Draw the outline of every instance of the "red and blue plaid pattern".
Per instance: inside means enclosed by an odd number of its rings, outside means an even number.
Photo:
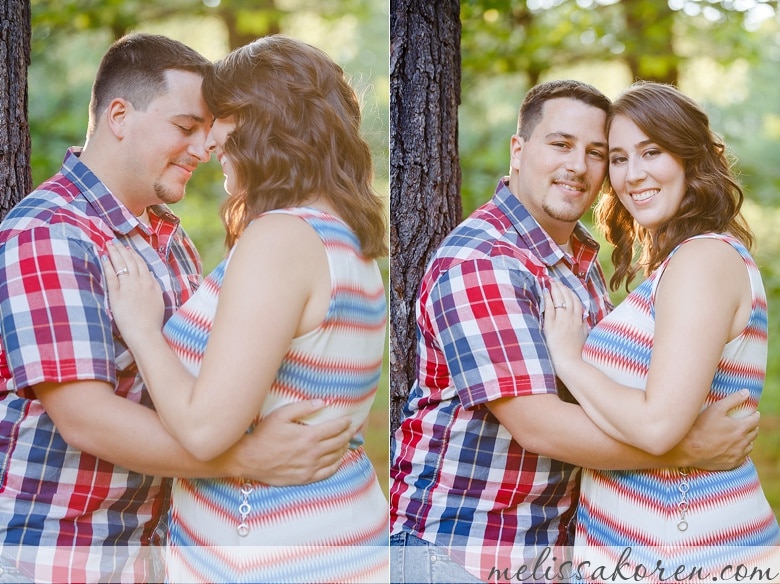
[[[485,404],[502,398],[556,392],[556,379],[542,332],[542,294],[552,277],[563,282],[579,295],[592,326],[611,309],[604,278],[597,260],[598,245],[580,224],[575,230],[572,259],[559,249],[501,180],[493,198],[464,221],[443,241],[424,274],[417,305],[418,372],[392,445],[391,521],[393,533],[405,531],[445,548],[474,575],[486,577],[493,566],[522,563],[525,552],[566,542],[567,521],[576,500],[578,468],[524,450],[490,412]]]
[[[151,404],[128,350],[115,335],[103,283],[100,255],[107,242],[115,239],[141,252],[162,285],[166,302],[166,318],[194,292],[200,282],[201,264],[193,244],[179,226],[178,219],[162,206],[151,209],[152,227],[144,227],[79,160],[77,148],[68,152],[60,172],[25,198],[8,215],[0,227],[0,485],[0,542],[6,557],[16,554],[36,565],[35,580],[85,581],[110,579],[136,581],[145,576],[143,567],[133,566],[133,547],[149,544],[166,504],[168,485],[163,479],[131,472],[67,446],[34,394],[34,385],[44,382],[69,382],[79,380],[102,380],[114,385],[116,393],[136,403]],[[120,551],[113,555],[106,552],[113,546]]]

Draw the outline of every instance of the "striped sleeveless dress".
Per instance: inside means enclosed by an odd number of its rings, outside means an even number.
[[[176,479],[173,486],[166,560],[169,582],[374,582],[387,580],[388,504],[369,460],[356,438],[336,473],[328,479],[302,486],[274,487],[246,479]],[[318,210],[301,207],[272,211],[298,216],[315,230],[324,243],[330,268],[332,297],[325,321],[316,329],[293,340],[264,403],[261,416],[287,403],[321,397],[329,406],[308,423],[316,423],[349,414],[357,428],[366,420],[378,385],[385,347],[386,303],[382,279],[376,262],[362,257],[356,235],[341,221]],[[197,292],[166,324],[163,334],[188,368],[197,375],[212,324],[223,278],[230,261],[229,255],[205,280]],[[223,399],[231,399],[226,386]]]
[[[738,468],[724,472],[710,472],[692,468],[668,468],[640,471],[611,471],[583,470],[575,540],[575,558],[591,561],[590,569],[600,566],[614,567],[620,556],[648,571],[642,581],[662,581],[669,578],[680,564],[686,566],[686,575],[694,565],[715,576],[721,567],[735,561],[760,563],[769,546],[780,544],[780,529],[762,490],[754,464],[749,458]],[[653,346],[655,289],[672,255],[688,241],[704,237],[719,239],[732,245],[741,255],[749,274],[753,297],[752,308],[747,325],[741,334],[726,344],[705,403],[709,405],[745,387],[750,391],[749,406],[757,406],[765,377],[767,354],[767,303],[759,269],[745,247],[733,237],[720,234],[705,234],[682,242],[657,269],[591,331],[583,349],[583,358],[622,385],[644,390]],[[663,561],[664,573],[658,569],[658,561]]]

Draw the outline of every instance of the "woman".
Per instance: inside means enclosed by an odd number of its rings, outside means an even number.
[[[118,246],[110,246],[106,275],[112,311],[123,336],[133,353],[160,416],[172,435],[197,457],[211,460],[227,450],[259,417],[290,401],[319,398],[329,403],[324,416],[351,415],[357,430],[366,420],[380,376],[385,342],[385,295],[375,258],[386,253],[383,203],[372,189],[372,163],[368,145],[359,134],[361,108],[341,69],[321,50],[284,36],[269,36],[238,49],[224,58],[204,80],[204,98],[216,118],[207,143],[222,165],[228,197],[222,211],[230,253],[160,333],[161,316],[145,319],[149,305],[161,306],[160,291],[140,258]],[[168,553],[169,581],[324,582],[379,581],[387,578],[387,503],[358,436],[334,476],[310,485],[276,488],[236,477],[222,480],[177,480],[173,486]]]
[[[612,437],[657,455],[668,451],[687,433],[700,409],[744,387],[751,393],[750,406],[757,406],[765,375],[767,351],[766,297],[758,269],[749,252],[753,237],[740,212],[743,194],[733,175],[722,142],[711,132],[706,114],[697,104],[669,85],[642,82],[631,87],[616,100],[608,117],[609,187],[597,207],[597,222],[614,245],[612,289],[630,283],[640,268],[647,277],[626,299],[591,331],[584,343],[582,308],[575,294],[555,282],[546,297],[545,332],[556,372],[591,418]],[[749,460],[729,472],[708,472],[693,468],[673,468],[628,472],[584,470],[577,518],[576,545],[588,546],[588,560],[598,557],[597,549],[617,557],[626,548],[652,547],[644,559],[654,566],[661,550],[676,546],[670,558],[714,566],[726,558],[722,552],[732,546],[771,546],[780,542],[779,526],[764,496],[753,463]],[[632,265],[636,247],[640,252],[638,263]],[[718,550],[711,559],[706,551]]]

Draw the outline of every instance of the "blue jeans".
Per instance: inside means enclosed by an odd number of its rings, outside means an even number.
[[[34,580],[22,574],[13,561],[4,557],[0,556],[0,584],[6,583],[11,584],[34,584]]]
[[[444,549],[421,539],[411,534],[402,532],[390,536],[390,580],[392,584],[436,584],[440,583],[455,584],[467,583],[471,584],[483,582],[465,570],[462,566],[451,559]]]

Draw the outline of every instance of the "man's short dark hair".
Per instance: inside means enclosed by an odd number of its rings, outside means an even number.
[[[101,61],[92,89],[92,95],[89,108],[89,122],[88,135],[92,135],[100,115],[112,100],[118,97],[125,99],[138,109],[144,111],[152,100],[167,90],[165,72],[169,70],[189,71],[203,76],[212,65],[210,61],[191,48],[180,42],[161,35],[134,33],[122,37],[113,43],[106,52]]]
[[[525,140],[529,139],[542,117],[545,103],[551,99],[564,98],[574,99],[609,113],[611,102],[604,94],[591,85],[575,80],[557,80],[539,84],[531,88],[526,95],[521,105],[518,117],[517,134]]]

